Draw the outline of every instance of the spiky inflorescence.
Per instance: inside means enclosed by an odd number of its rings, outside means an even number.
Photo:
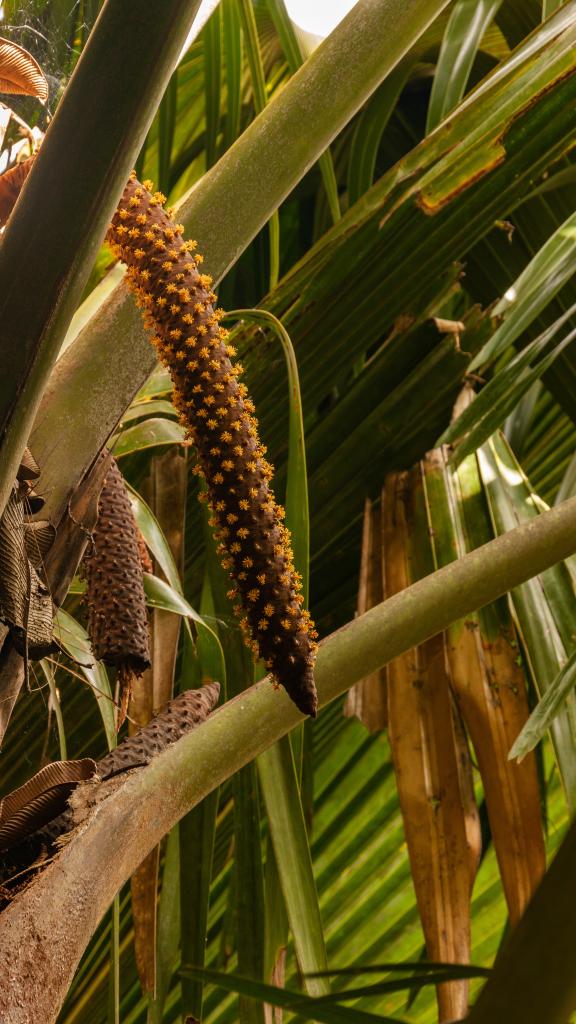
[[[99,499],[97,523],[93,534],[91,551],[83,559],[87,585],[88,629],[95,657],[118,669],[120,682],[123,688],[123,710],[126,706],[132,677],[141,675],[150,665],[149,631],[138,534],[129,499],[122,475],[115,461],[111,460],[110,467]]]
[[[222,563],[235,584],[229,594],[249,645],[305,714],[316,715],[317,699],[313,676],[316,634],[307,611],[303,610],[299,577],[294,568],[289,534],[283,523],[284,511],[276,502],[268,484],[273,472],[258,437],[253,405],[239,379],[243,368],[232,360],[236,353],[219,321],[222,313],[212,307],[216,297],[211,290],[212,279],[197,270],[203,258],[195,252],[195,242],[182,240],[183,230],[162,207],[166,197],[150,191],[150,182],[142,186],[133,175],[125,190],[108,234],[108,241],[120,259],[128,265],[128,281],[145,313],[145,325],[154,332],[152,340],[163,363],[170,369],[174,387],[174,402],[199,456],[198,474],[204,477]]]

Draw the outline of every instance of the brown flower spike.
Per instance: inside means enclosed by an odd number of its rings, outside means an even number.
[[[150,653],[148,621],[138,534],[124,480],[113,458],[99,499],[97,523],[92,538],[92,548],[83,560],[87,584],[86,599],[88,610],[88,631],[96,658],[117,669],[122,693],[122,706],[119,725],[124,719],[134,675],[139,677],[150,665]]]
[[[151,183],[140,184],[133,174],[125,190],[107,237],[117,256],[128,265],[128,283],[136,295],[161,360],[170,370],[174,386],[174,402],[199,456],[198,474],[205,478],[212,520],[223,565],[235,584],[229,594],[252,652],[264,659],[267,667],[303,713],[315,716],[318,704],[313,675],[316,645],[314,630],[308,612],[302,609],[299,577],[294,568],[289,534],[283,523],[284,511],[276,502],[268,484],[273,472],[258,437],[254,406],[240,380],[242,366],[231,362],[236,353],[228,338],[228,332],[218,325],[222,311],[213,309],[212,279],[197,270],[203,258],[195,252],[195,242],[182,240],[183,230],[162,207],[166,197],[150,191]]]

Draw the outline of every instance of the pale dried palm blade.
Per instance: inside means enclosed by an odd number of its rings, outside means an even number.
[[[65,809],[69,795],[78,784],[93,777],[96,770],[96,764],[92,759],[86,758],[81,760],[53,762],[45,767],[20,787],[3,798],[0,802],[0,852],[21,842],[38,829],[57,816]]]
[[[53,608],[49,589],[28,557],[28,545],[33,546],[29,525],[25,519],[25,507],[19,495],[18,489],[14,487],[0,522],[0,619],[9,626],[14,643],[21,655],[27,651],[32,658],[40,658],[53,651]],[[36,563],[40,569],[41,558]]]
[[[45,102],[48,97],[48,83],[39,65],[29,52],[11,41],[0,37],[0,93],[31,95]]]
[[[531,753],[519,764],[508,759],[508,752],[529,716],[525,674],[519,660],[519,653],[507,604],[502,600],[451,626],[448,632],[448,647],[453,687],[475,750],[481,775],[494,845],[511,921],[514,925],[520,919],[544,872],[546,863],[540,804],[540,796],[535,756]],[[459,507],[463,514],[463,527],[470,516],[474,516],[473,528],[478,532],[484,512],[487,538],[490,531],[487,510],[483,503],[475,456],[462,463],[455,478],[460,492]]]
[[[470,925],[471,859],[460,787],[457,755],[443,635],[439,635],[394,660],[388,670],[388,727],[414,886],[429,959],[466,964],[470,957]],[[386,593],[392,596],[414,581],[414,485],[418,486],[419,468],[411,473],[390,474],[386,481],[383,513]],[[464,1017],[468,1008],[468,982],[454,981],[437,986],[437,993],[440,1021]]]
[[[361,614],[383,601],[383,578],[381,524],[380,509],[374,506],[370,499],[366,498],[364,512],[360,573],[357,604],[357,615]],[[371,733],[384,729],[387,723],[387,670],[384,668],[359,681],[348,692],[344,706],[344,714],[350,717],[357,716]]]
[[[454,512],[454,503],[446,461],[446,453],[441,449],[435,449],[425,454],[419,465],[418,486],[416,490],[419,513],[420,547],[426,548],[426,536],[429,540],[431,562],[422,564],[420,571],[416,571],[417,577],[457,558],[461,539],[460,527]],[[463,719],[454,698],[450,667],[447,661],[447,668],[451,688],[454,731],[459,767],[462,802],[470,851],[471,880],[473,884],[479,865],[481,849],[481,830],[477,805],[475,799],[469,743]],[[448,632],[445,637],[448,646]]]

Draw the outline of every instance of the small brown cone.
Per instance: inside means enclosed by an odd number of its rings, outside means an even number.
[[[141,675],[150,665],[149,631],[138,535],[124,481],[116,463],[113,459],[100,497],[98,521],[92,539],[92,548],[84,561],[87,584],[88,628],[95,657],[110,666],[116,667],[122,691],[122,707],[124,715],[133,676]]]

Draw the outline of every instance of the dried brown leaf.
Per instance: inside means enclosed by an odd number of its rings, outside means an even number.
[[[464,781],[461,746],[457,743],[446,659],[444,634],[440,634],[394,660],[388,668],[388,729],[415,891],[428,954],[431,959],[466,964],[470,957],[470,897],[477,857],[477,829],[470,817],[470,792],[464,784],[465,802],[464,807],[461,786]],[[386,594],[393,595],[411,583],[413,574],[411,549],[414,527],[412,483],[418,479],[418,467],[413,473],[392,474],[387,478],[384,493],[384,525]],[[440,1020],[447,1021],[465,1016],[468,1008],[468,982],[454,981],[437,986]]]
[[[478,616],[469,616],[464,623],[450,629],[448,650],[454,691],[473,743],[482,778],[492,835],[511,921],[517,924],[545,869],[545,851],[540,808],[540,796],[534,755],[530,754],[520,764],[508,760],[508,751],[529,715],[524,675],[517,661],[517,649],[503,628],[501,634],[491,641],[482,638]]]
[[[44,103],[48,97],[48,85],[45,77],[39,65],[28,51],[9,40],[0,37],[0,93],[34,95]]]

